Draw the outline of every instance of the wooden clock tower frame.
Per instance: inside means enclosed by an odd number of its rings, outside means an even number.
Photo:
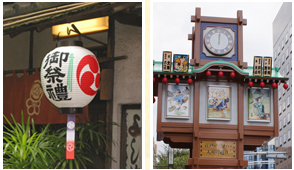
[[[237,41],[238,47],[237,45],[238,52],[237,50],[238,61],[233,61],[231,62],[241,68],[247,68],[247,63],[243,61],[243,25],[247,25],[247,19],[243,19],[243,16],[242,11],[237,11],[237,18],[225,18],[213,17],[201,16],[201,8],[196,8],[195,12],[195,16],[191,16],[191,22],[195,22],[195,26],[193,27],[192,28],[192,34],[189,34],[188,37],[189,40],[192,40],[192,58],[190,61],[191,66],[192,64],[196,68],[200,67],[206,64],[212,60],[201,60],[200,57],[200,49],[201,45],[202,45],[200,40],[202,39],[201,34],[201,22],[220,23],[233,24],[237,24],[237,33],[238,31],[237,37],[238,43]]]

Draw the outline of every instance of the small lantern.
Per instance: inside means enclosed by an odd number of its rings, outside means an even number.
[[[163,83],[167,83],[168,81],[169,80],[165,77],[163,77],[162,80]]]
[[[156,100],[154,96],[153,98],[153,102],[154,104]]]
[[[262,89],[265,85],[265,83],[264,82],[260,82],[260,86]]]
[[[230,75],[231,78],[234,78],[235,76],[235,72],[231,72]]]
[[[272,88],[275,88],[273,89],[277,88],[277,83],[273,82],[272,84]]]
[[[221,71],[219,71],[218,74],[219,77],[223,77],[223,72]]]
[[[192,84],[193,82],[194,81],[190,78],[187,80],[188,84]]]
[[[248,84],[249,87],[253,87],[253,82],[251,81],[249,81]]]
[[[206,76],[209,76],[207,77],[211,76],[211,71],[208,70],[206,73]]]
[[[155,77],[153,77],[153,82],[155,82]]]
[[[288,84],[286,83],[285,82],[283,86],[285,90],[286,89],[288,88]]]
[[[90,51],[82,47],[82,41],[63,41],[58,43],[58,47],[49,52],[44,58],[42,62],[40,76],[44,93],[48,100],[57,107],[59,108],[59,112],[63,114],[67,114],[67,134],[66,155],[66,159],[74,159],[74,147],[75,125],[75,113],[83,113],[83,108],[90,103],[95,96],[98,90],[100,82],[100,67],[95,55]]]
[[[175,81],[176,84],[179,84],[180,83],[180,79],[178,78],[176,78]]]

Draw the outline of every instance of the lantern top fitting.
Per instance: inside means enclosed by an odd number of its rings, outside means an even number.
[[[83,42],[78,40],[67,40],[65,41],[60,41],[57,43],[57,47],[66,46],[78,46],[83,47]]]

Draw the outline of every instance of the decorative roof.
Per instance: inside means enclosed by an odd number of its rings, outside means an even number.
[[[190,65],[189,68],[188,72],[186,73],[169,72],[163,72],[162,69],[162,62],[153,60],[153,73],[166,74],[171,74],[175,75],[179,74],[184,75],[197,75],[197,72],[200,73],[206,70],[208,67],[220,65],[225,65],[233,68],[241,74],[245,76],[245,78],[250,79],[252,78],[253,79],[261,78],[266,79],[277,79],[286,80],[290,79],[288,77],[284,77],[279,73],[279,69],[277,67],[273,68],[272,67],[272,72],[271,77],[259,76],[253,76],[253,68],[254,67],[250,66],[243,70],[236,66],[235,64],[221,60],[215,61],[210,62],[206,64],[200,68],[196,69],[194,69],[194,67]],[[173,65],[173,64],[174,63],[170,64]]]

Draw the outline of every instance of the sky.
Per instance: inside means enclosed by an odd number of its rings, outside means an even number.
[[[243,27],[243,60],[248,63],[248,66],[253,66],[253,56],[273,56],[273,43],[272,24],[283,2],[244,2],[246,3],[238,2],[179,2],[151,2],[151,53],[153,60],[162,61],[162,51],[172,51],[173,54],[188,54],[191,58],[192,44],[187,35],[192,33],[192,27],[196,24],[191,22],[191,15],[195,16],[195,7],[201,7],[201,16],[225,17],[230,18],[237,18],[237,10],[243,10],[243,19],[247,19],[247,25]],[[162,146],[163,142],[156,142],[156,126],[157,102],[153,104],[153,135],[159,151],[162,151]]]

